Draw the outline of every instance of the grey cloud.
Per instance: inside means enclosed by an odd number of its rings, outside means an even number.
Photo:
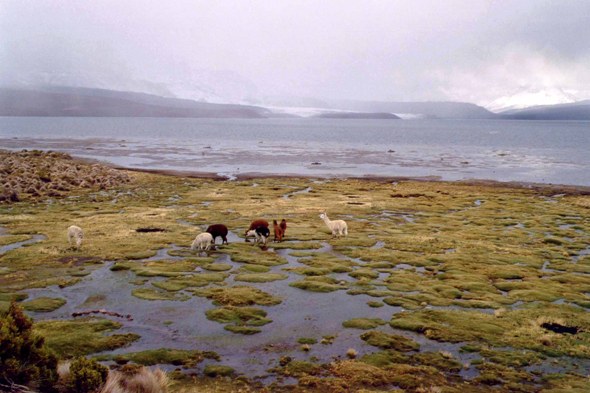
[[[132,0],[83,2],[14,0],[1,2],[0,11],[0,60],[4,81],[16,72],[92,73],[100,75],[112,85],[133,78],[155,82],[173,81],[177,84],[208,72],[221,84],[230,78],[227,89],[240,83],[248,88],[238,94],[283,95],[374,100],[457,100],[485,103],[521,84],[561,85],[582,95],[590,92],[590,48],[586,37],[590,36],[590,2],[585,0],[556,2],[547,0],[405,1],[194,1],[190,0],[169,2]]]

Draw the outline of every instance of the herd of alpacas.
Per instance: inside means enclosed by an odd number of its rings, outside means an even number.
[[[197,235],[191,245],[191,250],[195,251],[210,250],[212,244],[214,245],[217,237],[222,238],[222,244],[228,244],[227,235],[229,231],[226,225],[222,224],[215,224],[209,226],[206,231]],[[256,219],[250,225],[248,229],[244,233],[246,240],[251,236],[256,238],[255,243],[265,246],[268,238],[270,237],[269,222],[263,219]],[[328,214],[324,213],[319,216],[326,224],[331,231],[333,237],[348,236],[348,231],[346,222],[342,220],[329,221]],[[72,225],[67,230],[68,241],[72,247],[78,249],[81,247],[84,236],[83,231],[79,226]],[[273,219],[274,239],[275,242],[281,242],[285,234],[287,227],[287,222],[284,218],[280,223]]]

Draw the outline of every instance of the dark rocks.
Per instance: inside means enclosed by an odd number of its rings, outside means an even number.
[[[110,311],[103,309],[98,310],[94,309],[96,310],[89,310],[78,312],[74,312],[71,314],[73,318],[74,317],[84,316],[92,314],[102,314],[115,317],[121,318],[125,318],[130,321],[134,321],[130,314],[124,315],[116,312]]]

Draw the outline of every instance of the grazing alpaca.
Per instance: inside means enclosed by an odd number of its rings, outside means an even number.
[[[225,225],[221,224],[216,224],[209,226],[206,231],[207,232],[211,234],[213,238],[213,244],[215,244],[216,237],[221,237],[222,239],[222,245],[225,244],[223,243],[228,244],[227,237],[228,232],[228,228]]]
[[[279,225],[276,220],[273,220],[274,232],[275,239],[273,239],[277,242],[281,242],[284,234],[283,230]]]
[[[246,239],[248,237],[250,232],[255,230],[260,227],[263,227],[268,228],[269,224],[266,220],[262,219],[259,219],[255,220],[251,223],[249,228],[245,231],[245,235]],[[252,236],[252,234],[249,235]]]
[[[281,226],[283,236],[284,236],[287,228],[287,221],[284,219],[283,219],[280,224],[280,228]]]
[[[204,248],[205,250],[209,250],[212,242],[213,241],[213,237],[210,233],[206,232],[200,234],[195,237],[195,239],[191,245],[191,250],[195,251],[198,247],[200,251]]]
[[[80,227],[72,225],[73,226],[68,227],[67,232],[68,240],[71,246],[74,247],[74,242],[75,244],[75,248],[80,248],[81,245],[84,237],[82,229]]]
[[[341,220],[336,220],[332,221],[328,219],[327,213],[322,213],[319,217],[324,220],[324,221],[329,228],[332,232],[333,237],[337,237],[339,238],[343,233],[345,237],[346,236],[348,235],[347,225],[345,221]]]
[[[266,227],[259,227],[255,229],[248,231],[246,235],[249,236],[255,236],[257,240],[256,241],[256,242],[260,242],[264,245],[266,245],[267,240],[270,235],[270,230]]]

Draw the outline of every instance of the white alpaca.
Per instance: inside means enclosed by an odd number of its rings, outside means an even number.
[[[343,233],[345,237],[348,235],[347,225],[345,221],[341,220],[336,220],[332,221],[328,219],[327,213],[322,213],[319,217],[324,220],[324,221],[328,227],[332,232],[333,237],[337,237],[339,238]]]
[[[209,233],[205,232],[198,235],[196,237],[191,245],[191,248],[194,252],[197,248],[198,247],[200,251],[204,248],[205,250],[209,250],[213,239],[212,235]]]
[[[71,246],[74,247],[74,242],[76,248],[80,248],[81,245],[84,237],[82,229],[80,227],[72,225],[72,226],[68,227],[67,232],[68,240]]]

